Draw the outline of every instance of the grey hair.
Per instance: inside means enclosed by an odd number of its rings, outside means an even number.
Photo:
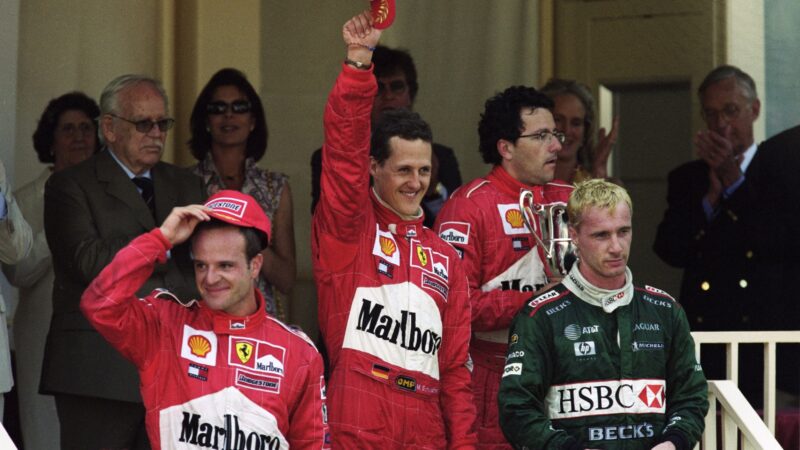
[[[589,88],[585,85],[575,80],[552,78],[539,90],[555,102],[555,98],[560,95],[570,94],[575,96],[582,104],[585,110],[584,123],[584,136],[582,145],[578,152],[579,164],[586,166],[590,163],[587,153],[591,150],[592,140],[594,132],[594,99]]]
[[[99,102],[101,117],[106,114],[120,114],[119,101],[119,94],[127,88],[143,83],[149,84],[158,91],[164,102],[165,111],[168,113],[168,96],[162,84],[159,80],[148,76],[136,74],[126,74],[117,77],[108,83],[102,91]],[[98,126],[98,136],[101,143],[105,146],[105,140],[102,131],[102,127]]]
[[[705,90],[713,84],[732,77],[735,78],[736,82],[741,89],[745,97],[751,102],[758,98],[755,82],[752,77],[737,67],[730,65],[721,65],[712,70],[704,79],[698,89],[698,96],[702,96]]]

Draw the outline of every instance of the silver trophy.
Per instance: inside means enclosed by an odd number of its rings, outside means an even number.
[[[537,243],[542,249],[545,254],[550,274],[564,277],[575,260],[575,248],[569,236],[565,202],[561,202],[545,205],[535,204],[533,192],[524,189],[520,195],[519,202],[523,217],[529,229],[532,233]]]

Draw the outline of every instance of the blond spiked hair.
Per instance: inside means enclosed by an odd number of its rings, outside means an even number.
[[[613,213],[616,206],[623,201],[628,206],[631,213],[633,213],[632,202],[630,197],[626,190],[618,185],[602,179],[591,179],[586,181],[579,183],[571,194],[568,201],[567,210],[569,221],[569,225],[576,228],[580,225],[583,215],[588,208],[593,207],[597,207],[608,210]]]

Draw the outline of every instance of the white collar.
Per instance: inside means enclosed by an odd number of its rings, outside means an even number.
[[[593,285],[586,280],[580,272],[579,268],[580,260],[571,269],[562,282],[569,290],[585,302],[591,305],[601,307],[607,314],[612,312],[617,308],[629,304],[633,298],[634,290],[632,282],[632,273],[627,266],[625,270],[625,275],[626,281],[622,288],[618,289],[610,290],[600,288]]]

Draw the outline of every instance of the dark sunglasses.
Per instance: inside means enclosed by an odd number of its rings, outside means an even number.
[[[109,115],[118,119],[125,121],[134,125],[136,130],[141,133],[146,134],[152,130],[154,126],[157,126],[161,132],[166,132],[173,127],[175,120],[171,118],[166,118],[155,121],[146,119],[135,121],[113,114],[109,113]]]
[[[250,113],[252,106],[250,102],[246,100],[236,100],[231,103],[227,103],[222,101],[216,101],[208,103],[206,109],[208,114],[217,115],[225,114],[230,109],[235,114],[241,114]]]
[[[405,92],[407,88],[407,84],[402,80],[394,80],[389,83],[385,83],[378,81],[378,87],[377,96],[383,95],[388,91],[396,95],[401,94]]]

